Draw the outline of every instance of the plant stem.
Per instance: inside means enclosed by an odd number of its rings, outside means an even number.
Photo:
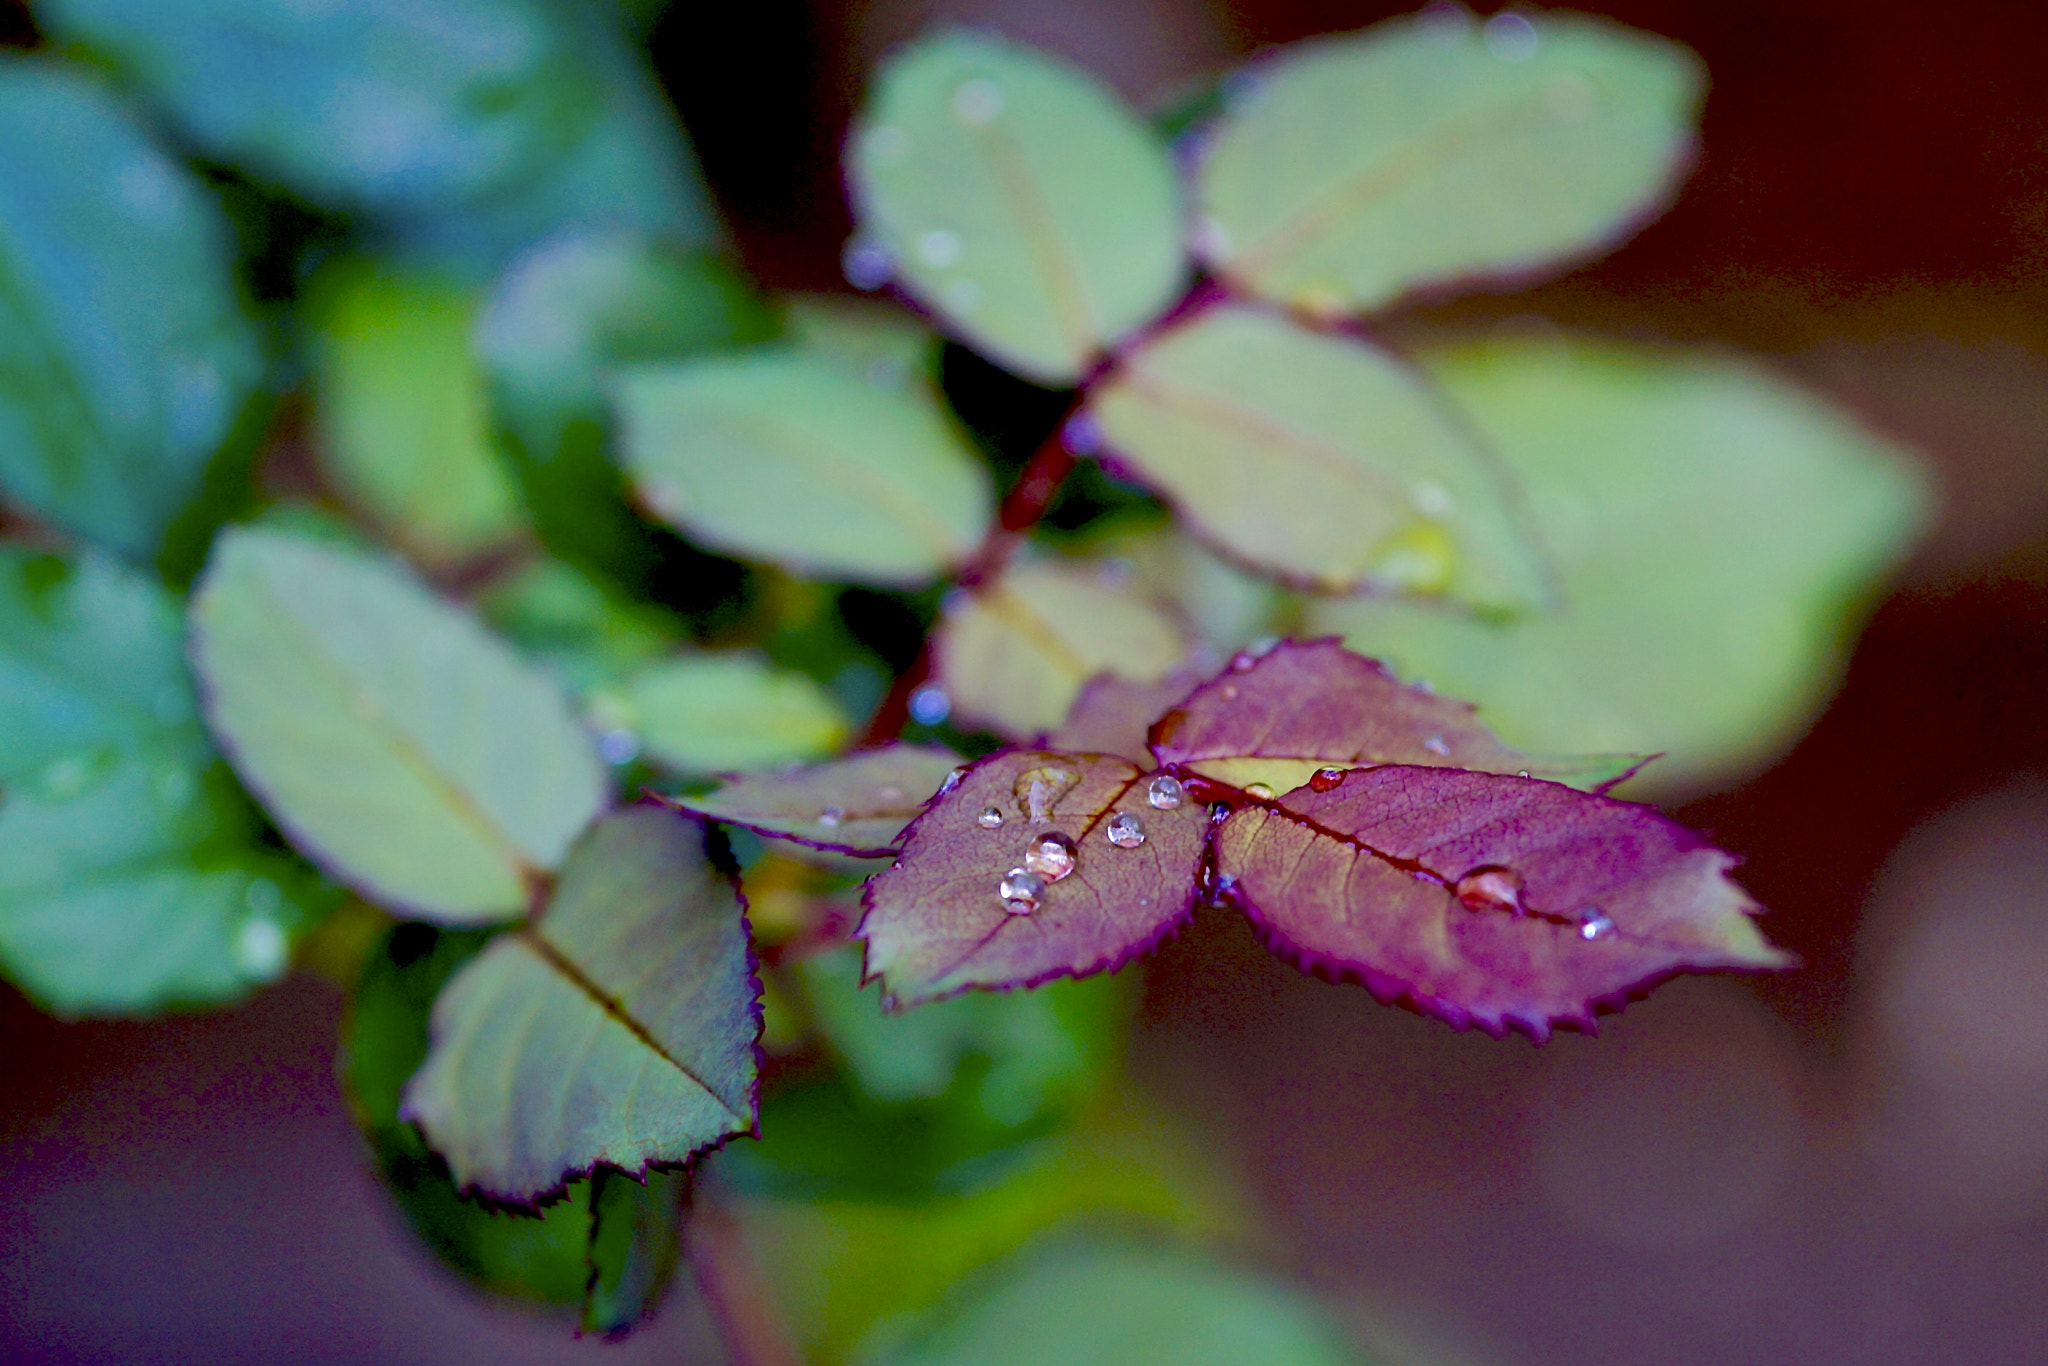
[[[745,1243],[740,1225],[727,1203],[716,1196],[699,1199],[690,1219],[690,1259],[698,1284],[716,1320],[732,1366],[804,1366],[802,1358],[783,1321]]]

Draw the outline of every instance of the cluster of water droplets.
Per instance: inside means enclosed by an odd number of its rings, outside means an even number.
[[[1012,915],[1028,915],[1042,904],[1050,886],[1074,874],[1080,853],[1076,840],[1061,830],[1040,828],[1049,824],[1058,801],[1079,782],[1079,774],[1054,764],[1024,770],[1012,784],[1016,808],[1032,829],[1020,861],[1000,878],[996,892],[1004,909]],[[1104,838],[1115,848],[1125,850],[1139,848],[1149,838],[1141,816],[1127,811],[1114,813],[1103,824]],[[1176,810],[1186,799],[1181,781],[1163,774],[1151,780],[1146,789],[1147,802],[1157,810]],[[1001,805],[988,805],[974,818],[978,827],[991,831],[1003,829],[1010,819]]]
[[[1470,870],[1454,883],[1453,892],[1466,908],[1476,911],[1503,911],[1517,915],[1525,913],[1522,877],[1511,869],[1493,864]],[[1587,907],[1578,914],[1577,931],[1580,938],[1589,943],[1614,936],[1616,926],[1612,919],[1596,907]]]

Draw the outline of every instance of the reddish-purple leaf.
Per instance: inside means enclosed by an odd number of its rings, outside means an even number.
[[[1384,999],[1403,997],[1458,1026],[1475,1025],[1496,1035],[1515,1025],[1540,1040],[1556,1022],[1590,1026],[1594,1009],[1680,970],[1784,968],[1790,959],[1763,940],[1751,918],[1759,907],[1724,875],[1735,860],[1650,809],[1543,781],[1449,769],[1396,765],[1346,773],[1323,791],[1314,784],[1236,811],[1216,833],[1218,881],[1285,956],[1310,969],[1362,981]]]
[[[865,857],[884,857],[896,851],[905,827],[963,760],[945,747],[895,744],[826,763],[779,772],[735,775],[712,793],[662,798],[672,805],[765,835],[819,849]]]
[[[1604,792],[1641,764],[1638,756],[1590,756],[1551,760],[1523,754],[1503,744],[1477,717],[1475,707],[1402,683],[1377,662],[1351,652],[1332,639],[1282,643],[1262,655],[1240,655],[1222,674],[1191,693],[1179,707],[1162,715],[1150,738],[1159,763],[1180,765],[1240,789],[1257,783],[1279,793],[1304,784],[1319,769],[1401,764],[1536,776]]]
[[[1148,745],[1149,730],[1156,719],[1191,692],[1205,677],[1198,671],[1184,667],[1152,682],[1137,682],[1112,673],[1097,674],[1084,685],[1061,726],[1045,739],[1044,748],[1066,752],[1112,754],[1148,768],[1153,762]]]
[[[866,915],[856,935],[867,943],[866,970],[898,1005],[914,1005],[973,987],[1013,987],[1111,969],[1150,949],[1182,922],[1192,908],[1209,821],[1202,803],[1178,796],[1167,806],[1154,805],[1150,774],[1117,757],[1012,750],[982,759],[910,825],[897,864],[868,883]],[[1043,850],[1040,843],[1055,834],[1071,840],[1071,867],[1062,872],[1061,849]]]

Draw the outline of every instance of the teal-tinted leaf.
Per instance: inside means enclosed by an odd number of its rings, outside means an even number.
[[[1541,599],[1544,568],[1517,515],[1515,491],[1415,373],[1378,348],[1349,339],[1315,334],[1248,307],[1228,306],[1212,310],[1137,349],[1090,398],[1090,409],[1115,455],[1165,494],[1198,533],[1235,557],[1284,578],[1326,590],[1371,589],[1446,595],[1477,606],[1511,610]]]
[[[856,753],[832,762],[783,772],[738,775],[709,793],[667,799],[686,809],[775,838],[842,853],[880,857],[893,852],[906,826],[963,760],[944,747],[898,744]]]
[[[325,282],[313,321],[321,456],[335,483],[403,545],[426,560],[449,562],[483,553],[519,535],[525,521],[517,487],[490,439],[481,372],[471,356],[469,333],[474,304],[470,291],[433,275],[356,262],[341,267]]]
[[[148,556],[198,489],[206,463],[223,442],[260,377],[264,363],[231,273],[231,244],[225,219],[192,175],[153,146],[131,117],[84,75],[48,62],[10,57],[0,65],[0,253],[0,490],[39,515],[130,556]]]
[[[394,562],[271,531],[242,528],[222,535],[192,608],[194,662],[205,686],[206,718],[238,772],[301,851],[373,899],[453,924],[507,918],[524,910],[539,874],[554,867],[606,800],[605,777],[590,740],[558,691],[463,611],[431,595]]]
[[[1798,731],[1832,685],[1861,606],[1928,517],[1925,481],[1905,454],[1759,367],[1716,355],[1655,355],[1574,340],[1567,349],[1500,346],[1444,354],[1435,368],[1516,470],[1561,568],[1565,608],[1497,627],[1395,602],[1320,603],[1310,609],[1313,629],[1342,631],[1352,648],[1387,661],[1402,675],[1479,704],[1483,716],[1511,745],[1537,752],[1667,752],[1636,781],[1639,789],[1671,793],[1724,779],[1764,761]]]
[[[1184,278],[1174,177],[1165,148],[1106,88],[1081,72],[1000,39],[955,30],[905,49],[885,66],[849,143],[849,172],[863,233],[892,258],[896,278],[968,344],[1033,380],[1057,385],[1077,380],[1101,351],[1165,309]]]
[[[760,1007],[743,906],[730,880],[707,861],[701,824],[657,807],[640,805],[596,824],[570,856],[546,913],[530,928],[500,936],[452,980],[435,1007],[432,1051],[406,1089],[402,1113],[420,1124],[460,1185],[503,1200],[530,1203],[560,1189],[564,1180],[602,1165],[638,1176],[652,1167],[677,1166],[754,1125]]]
[[[1702,83],[1698,63],[1682,48],[1594,19],[1518,14],[1485,32],[1431,15],[1388,23],[1358,35],[1301,44],[1259,67],[1220,124],[1200,174],[1202,216],[1196,247],[1223,275],[1268,299],[1324,314],[1376,309],[1417,288],[1475,277],[1517,275],[1607,248],[1661,206],[1693,149],[1693,113]]]
[[[1203,1261],[1190,1252],[1137,1244],[1102,1243],[1066,1237],[1037,1245],[970,1279],[946,1306],[928,1316],[895,1351],[870,1351],[859,1358],[868,1366],[1032,1366],[1050,1361],[1074,1366],[1355,1366],[1359,1361],[1324,1314],[1302,1295],[1269,1281]]]
[[[847,735],[848,723],[828,691],[804,674],[775,669],[753,655],[738,653],[681,656],[640,669],[615,686],[602,689],[591,698],[591,712],[603,728],[628,730],[639,738],[642,752],[660,765],[686,772],[722,771],[765,766],[818,757],[836,747]]]
[[[51,36],[98,53],[167,113],[198,147],[327,207],[416,211],[507,188],[549,159],[574,148],[592,119],[601,80],[576,36],[573,7],[536,0],[353,0],[346,4],[280,4],[259,0],[44,0],[37,16]]]
[[[794,352],[766,351],[748,355],[633,368],[623,375],[618,390],[623,448],[640,496],[661,518],[718,549],[773,561],[801,573],[891,585],[919,585],[963,561],[979,541],[994,504],[986,472],[930,396],[857,378],[829,360]]]
[[[589,1279],[582,1307],[581,1330],[621,1338],[653,1312],[672,1281],[680,1258],[682,1228],[689,1183],[687,1173],[652,1173],[643,1184],[603,1170],[592,1178],[592,1219],[588,1251]]]

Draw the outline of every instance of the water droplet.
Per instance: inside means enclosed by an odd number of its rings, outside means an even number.
[[[1527,779],[1531,777],[1531,771],[1524,769],[1517,771],[1517,778]]]
[[[1447,757],[1450,753],[1450,747],[1441,735],[1433,735],[1424,739],[1422,743],[1424,748],[1434,754]]]
[[[1256,799],[1269,800],[1275,797],[1275,791],[1270,785],[1260,782],[1254,782],[1247,785],[1244,789],[1247,795]]]
[[[1004,95],[1000,86],[993,80],[983,77],[966,81],[955,92],[953,107],[956,117],[964,124],[971,126],[984,126],[996,119],[1002,112],[1004,105]]]
[[[1227,802],[1217,801],[1210,804],[1208,810],[1211,823],[1220,823],[1229,816],[1231,808]]]
[[[1454,501],[1448,489],[1443,484],[1425,479],[1411,486],[1411,499],[1417,511],[1427,517],[1440,520],[1448,518],[1453,511]]]
[[[638,737],[629,729],[615,728],[604,732],[598,739],[598,750],[601,758],[607,763],[614,765],[623,765],[631,762],[638,757],[641,747]]]
[[[1615,929],[1614,922],[1607,916],[1597,910],[1589,909],[1579,927],[1580,938],[1590,942],[1611,936]]]
[[[988,806],[977,816],[977,824],[985,829],[996,829],[1001,827],[1004,821],[1003,812],[995,806]]]
[[[1319,769],[1310,776],[1308,784],[1314,792],[1323,793],[1331,791],[1342,785],[1346,777],[1346,771],[1336,767],[1326,767]]]
[[[835,828],[842,824],[845,818],[845,812],[839,807],[827,807],[820,814],[816,820],[819,825],[829,828]]]
[[[959,234],[949,229],[936,228],[923,233],[917,240],[916,248],[919,259],[926,265],[935,269],[949,268],[959,261],[965,247]]]
[[[1489,18],[1482,27],[1482,38],[1489,52],[1501,61],[1519,64],[1535,55],[1539,42],[1536,26],[1526,16],[1511,12],[1501,12]]]
[[[1214,892],[1220,896],[1229,894],[1233,890],[1239,881],[1235,875],[1226,873],[1219,876],[1214,883]]]
[[[1583,121],[1592,114],[1594,103],[1594,89],[1586,78],[1575,73],[1567,73],[1552,79],[1544,88],[1543,96],[1546,107],[1553,116],[1561,122],[1574,123]]]
[[[848,282],[856,288],[865,291],[877,290],[887,284],[894,273],[895,261],[892,253],[887,247],[875,242],[853,239],[848,241],[842,253],[842,271]]]
[[[882,124],[869,128],[861,138],[861,147],[864,155],[879,166],[901,165],[910,156],[912,144],[906,131],[894,125]]]
[[[1038,875],[1025,868],[1013,868],[1003,877],[998,888],[999,897],[1008,913],[1019,915],[1028,914],[1039,906],[1046,891],[1046,884]]]
[[[1459,901],[1467,908],[1475,911],[1496,910],[1520,914],[1522,910],[1522,879],[1512,870],[1504,867],[1489,865],[1471,870],[1459,878],[1453,889]]]
[[[1071,874],[1075,865],[1076,851],[1075,842],[1068,836],[1056,830],[1034,836],[1026,851],[1024,861],[1026,869],[1050,882],[1058,882]]]
[[[935,726],[944,722],[950,714],[951,706],[950,697],[942,687],[935,685],[926,685],[915,690],[909,700],[908,709],[910,716],[921,724]]]
[[[1131,849],[1142,845],[1147,837],[1141,819],[1133,813],[1119,812],[1112,816],[1106,825],[1106,837],[1111,844],[1121,849]]]
[[[1240,690],[1235,684],[1225,684],[1220,691],[1225,701],[1233,701],[1238,698]]]
[[[1076,411],[1061,428],[1062,443],[1070,453],[1081,456],[1092,456],[1102,448],[1102,435],[1099,425],[1091,414]]]
[[[962,278],[951,281],[944,290],[945,303],[953,311],[960,314],[972,313],[978,307],[982,297],[982,287],[974,280]]]
[[[232,951],[236,966],[244,974],[254,978],[265,979],[275,976],[285,964],[288,955],[289,941],[284,929],[272,919],[252,918],[242,922],[236,931]]]
[[[938,791],[938,795],[943,795],[955,790],[966,775],[967,771],[966,767],[957,767],[950,771]]]
[[[1229,668],[1234,672],[1247,672],[1256,666],[1259,657],[1247,649],[1234,655],[1229,664]]]
[[[1163,775],[1154,778],[1148,786],[1147,796],[1150,806],[1160,810],[1172,810],[1182,806],[1186,792],[1181,782],[1174,777]]]
[[[1043,824],[1049,819],[1059,800],[1079,782],[1078,775],[1070,769],[1054,766],[1041,766],[1030,769],[1019,775],[1012,788],[1020,811],[1034,824]]]

